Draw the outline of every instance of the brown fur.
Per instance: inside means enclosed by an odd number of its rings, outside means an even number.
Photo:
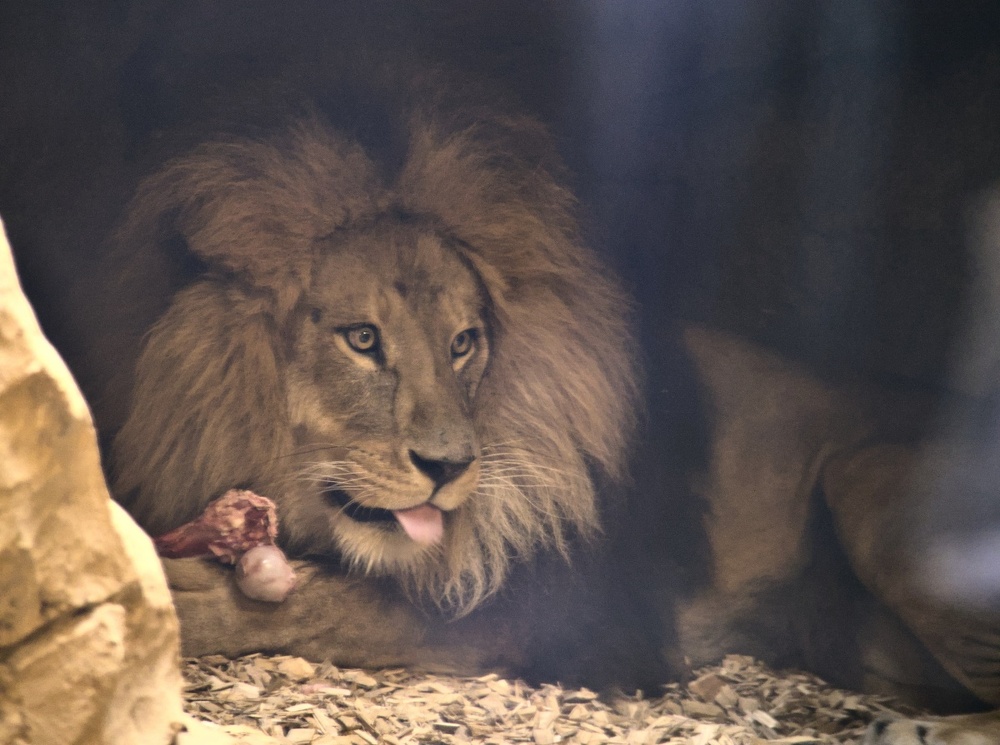
[[[540,550],[565,551],[571,534],[590,535],[597,529],[596,497],[588,468],[595,466],[612,478],[622,477],[637,386],[624,295],[578,240],[570,196],[537,162],[510,151],[510,142],[541,138],[537,125],[522,119],[497,119],[452,131],[433,116],[412,117],[408,157],[397,177],[387,184],[362,149],[309,118],[271,140],[238,139],[210,142],[173,161],[142,183],[115,238],[124,252],[140,258],[175,230],[212,272],[178,293],[145,338],[127,420],[113,443],[113,491],[154,535],[196,515],[210,500],[233,486],[253,487],[278,501],[286,543],[304,552],[339,555],[352,540],[348,535],[304,538],[311,515],[294,510],[298,492],[317,488],[303,477],[289,401],[293,393],[303,310],[317,291],[316,275],[329,252],[364,256],[373,232],[388,223],[384,244],[430,239],[456,253],[484,294],[490,361],[467,404],[482,460],[480,478],[449,516],[446,550],[381,562],[369,536],[346,556],[357,565],[398,575],[440,604],[465,612],[504,585],[511,561],[525,561]],[[342,416],[358,393],[319,403],[328,418]],[[430,267],[430,279],[447,287],[455,270]],[[382,410],[394,405],[382,394],[374,393]],[[324,445],[357,446],[353,441],[324,441]],[[391,438],[388,428],[373,437]]]
[[[866,733],[860,745],[992,745],[1000,740],[1000,713],[962,715],[937,719],[912,720],[906,719],[896,719],[886,716],[879,717]]]
[[[746,342],[703,328],[687,328],[683,338],[700,383],[710,424],[708,467],[697,479],[696,490],[707,503],[705,526],[711,564],[710,578],[691,595],[664,606],[664,617],[677,620],[681,649],[696,664],[710,662],[729,652],[751,653],[775,663],[807,667],[844,686],[890,695],[941,712],[967,710],[1000,702],[1000,624],[995,613],[949,606],[927,593],[915,523],[924,489],[947,483],[948,470],[962,463],[954,445],[941,455],[939,443],[921,441],[934,402],[912,393],[896,395],[861,385],[830,385],[803,368]],[[874,725],[865,742],[874,745],[951,744],[995,741],[1000,714]]]

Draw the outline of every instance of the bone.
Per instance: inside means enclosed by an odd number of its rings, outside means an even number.
[[[243,554],[236,566],[236,582],[241,591],[249,598],[262,601],[278,603],[282,602],[296,585],[296,576],[282,551],[275,545],[263,545],[252,548]]]

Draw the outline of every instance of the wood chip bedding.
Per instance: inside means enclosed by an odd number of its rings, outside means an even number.
[[[570,690],[550,685],[537,688],[491,675],[467,678],[421,674],[405,670],[364,671],[311,663],[296,657],[253,655],[233,660],[214,656],[184,661],[187,710],[194,718],[220,726],[244,745],[397,745],[479,743],[485,745],[579,743],[702,745],[791,745],[856,743],[873,717],[884,712],[915,713],[883,697],[865,696],[832,688],[814,676],[799,672],[776,673],[747,656],[728,656],[720,666],[702,669],[688,685],[669,684],[659,698],[645,699],[637,695],[605,701],[589,690]]]

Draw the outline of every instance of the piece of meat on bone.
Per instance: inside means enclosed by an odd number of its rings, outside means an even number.
[[[277,519],[275,505],[271,500],[247,490],[233,489],[209,504],[200,516],[154,539],[154,544],[159,554],[166,558],[197,558],[211,557],[228,564],[237,564],[236,581],[242,592],[250,598],[271,602],[281,602],[295,586],[296,577],[284,554],[274,543],[277,532]]]

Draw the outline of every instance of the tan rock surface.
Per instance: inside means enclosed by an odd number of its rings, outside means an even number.
[[[178,651],[178,629],[165,581],[151,542],[108,495],[101,470],[93,425],[87,408],[67,368],[40,331],[33,312],[20,290],[8,244],[0,229],[0,661],[0,742],[21,745],[75,744],[150,745],[172,743],[183,726]],[[201,742],[194,735],[184,735],[187,743]]]

